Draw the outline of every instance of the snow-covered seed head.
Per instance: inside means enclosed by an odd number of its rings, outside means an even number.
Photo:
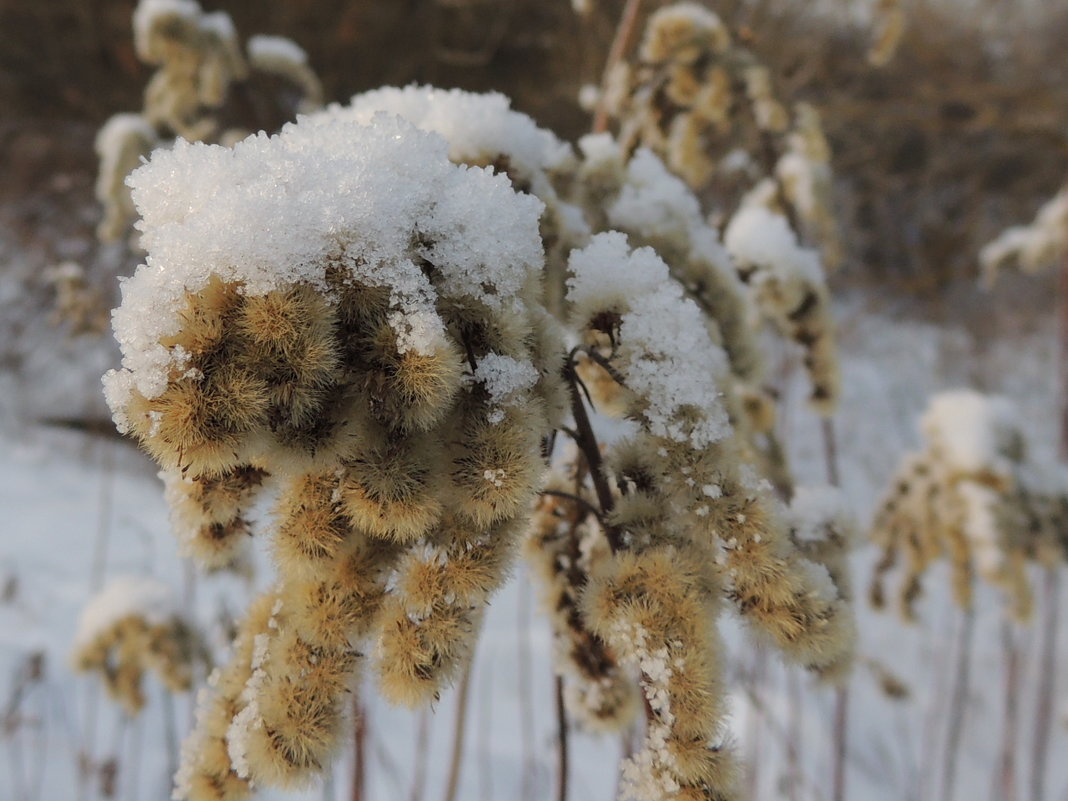
[[[202,647],[196,634],[178,613],[168,587],[154,580],[120,577],[113,580],[87,604],[81,616],[71,661],[76,671],[99,673],[110,696],[120,704],[128,715],[136,716],[144,706],[143,675],[153,672],[170,692],[182,692],[190,689],[195,665],[202,657]]]
[[[456,676],[469,655],[485,601],[504,579],[517,536],[542,474],[540,449],[554,392],[557,341],[534,291],[543,262],[538,199],[516,193],[506,177],[449,163],[443,139],[382,115],[367,125],[325,116],[287,128],[279,137],[250,139],[230,149],[184,144],[157,156],[132,180],[149,260],[124,286],[124,302],[114,315],[125,364],[104,379],[117,422],[163,464],[190,546],[220,565],[246,530],[245,514],[268,474],[279,491],[267,523],[279,577],[268,617],[253,619],[226,682],[207,702],[197,731],[211,753],[187,758],[182,791],[195,801],[212,797],[208,787],[246,789],[249,782],[289,787],[304,783],[327,766],[340,737],[346,693],[368,640],[379,633],[379,674],[389,695],[414,701],[430,698]]]
[[[972,607],[976,576],[998,586],[1008,598],[1010,615],[1021,620],[1029,619],[1034,605],[1028,571],[1028,563],[1055,564],[1065,560],[1064,538],[1057,534],[1064,519],[1068,477],[1059,465],[1039,465],[1028,458],[1016,411],[1006,399],[966,390],[943,392],[932,398],[922,420],[923,449],[904,456],[875,516],[870,536],[884,551],[874,571],[870,592],[876,607],[886,604],[885,576],[901,561],[904,571],[896,598],[903,617],[915,620],[915,602],[922,592],[922,578],[931,564],[944,557],[949,559],[954,600],[965,610]]]

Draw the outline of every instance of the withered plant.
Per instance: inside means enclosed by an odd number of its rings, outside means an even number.
[[[232,148],[182,143],[155,155],[130,179],[148,261],[126,282],[114,322],[124,364],[104,380],[117,423],[159,461],[184,549],[207,566],[225,565],[247,533],[249,505],[266,496],[273,509],[264,527],[278,573],[274,586],[249,607],[227,664],[216,673],[183,752],[177,796],[196,800],[245,798],[257,785],[295,786],[320,775],[335,755],[353,682],[369,662],[386,697],[412,707],[432,701],[465,670],[486,604],[505,579],[522,542],[546,589],[573,713],[593,728],[617,728],[645,706],[646,744],[623,767],[624,791],[635,798],[734,798],[736,768],[723,722],[725,698],[716,617],[726,603],[789,659],[833,682],[852,664],[853,624],[838,528],[801,538],[766,479],[773,400],[763,391],[748,292],[738,273],[768,272],[758,284],[790,304],[814,305],[792,279],[806,272],[752,246],[760,226],[732,233],[734,261],[690,191],[647,149],[630,156],[610,135],[587,138],[578,154],[497,97],[414,88],[373,92]],[[622,418],[606,440],[601,414]],[[809,253],[788,237],[786,256]]]

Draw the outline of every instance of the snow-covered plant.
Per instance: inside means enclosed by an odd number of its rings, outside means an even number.
[[[626,392],[625,413],[634,431],[608,449],[608,464],[620,494],[606,518],[613,557],[596,568],[583,600],[588,625],[614,649],[624,663],[637,667],[650,712],[644,748],[624,765],[623,781],[635,798],[716,798],[730,795],[734,773],[723,727],[724,702],[715,623],[724,595],[735,603],[742,617],[790,657],[818,673],[834,673],[851,659],[852,625],[845,601],[823,567],[800,557],[781,522],[768,486],[745,469],[726,411],[715,390],[728,372],[726,354],[710,339],[699,309],[670,278],[668,268],[651,248],[630,252],[622,232],[597,235],[589,247],[571,255],[571,325],[587,340],[606,335],[613,344],[607,362]]]
[[[999,272],[1006,264],[1017,264],[1024,272],[1033,273],[1047,268],[1068,251],[1068,185],[1040,208],[1033,222],[1028,225],[1010,227],[982,249],[979,256],[984,282],[991,287],[996,280]]]
[[[818,115],[811,105],[802,103],[791,111],[778,95],[769,69],[734,37],[720,17],[705,6],[694,2],[679,2],[661,8],[650,16],[634,64],[621,63],[610,78],[603,104],[619,126],[619,140],[628,155],[641,145],[660,155],[668,167],[694,188],[714,197],[721,206],[714,212],[727,221],[742,195],[765,177],[774,181],[783,212],[798,231],[819,245],[826,266],[833,270],[841,261],[841,244],[831,205],[830,157]]]
[[[830,151],[815,107],[802,103],[791,114],[774,93],[770,73],[750,51],[736,43],[720,17],[697,3],[677,3],[656,11],[649,19],[635,66],[622,66],[608,95],[610,111],[619,122],[620,162],[629,161],[633,175],[612,225],[659,239],[694,240],[695,236],[665,230],[659,216],[675,222],[681,215],[651,212],[651,207],[672,201],[653,197],[644,186],[656,160],[640,154],[643,146],[662,157],[665,166],[720,204],[715,213],[725,224],[724,241],[757,309],[781,334],[802,344],[813,386],[812,401],[820,414],[832,414],[838,397],[838,368],[823,269],[836,267],[843,257],[833,208]],[[705,295],[742,313],[731,297],[738,291],[722,282],[706,282]],[[722,256],[710,253],[703,234],[697,236],[698,273],[711,274],[701,261],[723,262]],[[690,231],[703,225],[696,197],[685,202],[699,218]],[[688,285],[700,279],[691,267]],[[804,247],[804,241],[818,244],[818,251]],[[734,336],[725,343],[729,349],[740,340]]]
[[[764,317],[770,321],[782,335],[794,341],[805,350],[804,363],[812,387],[809,401],[824,416],[832,415],[837,405],[840,389],[837,349],[830,309],[830,298],[818,252],[801,245],[783,213],[775,204],[776,193],[773,185],[765,179],[747,195],[725,231],[725,243],[738,269],[745,278]]]
[[[935,560],[945,557],[951,562],[954,598],[962,608],[971,609],[975,573],[1003,589],[1009,598],[1014,617],[1028,619],[1032,609],[1032,593],[1026,567],[1031,561],[1054,565],[1066,557],[1064,531],[1068,486],[1063,470],[1054,466],[1039,467],[1027,459],[1024,440],[1014,409],[1006,399],[965,390],[942,393],[933,397],[921,421],[924,449],[905,456],[876,515],[871,536],[884,550],[876,568],[870,592],[876,607],[885,604],[884,577],[902,559],[905,573],[897,596],[902,614],[908,619],[915,618],[914,603],[922,592],[921,577]]]
[[[756,465],[750,438],[756,416],[735,384],[759,372],[730,260],[688,192],[648,151],[599,171],[590,152],[620,153],[612,140],[595,141],[584,160],[497,97],[411,88],[372,92],[231,148],[183,143],[157,154],[130,178],[148,260],[123,286],[123,303],[113,317],[124,366],[105,377],[106,393],[120,429],[134,435],[163,468],[176,527],[188,551],[209,565],[225,564],[249,528],[247,510],[260,496],[272,499],[267,523],[278,579],[242,621],[230,660],[215,676],[183,755],[177,796],[194,800],[243,798],[257,785],[299,785],[326,768],[340,738],[346,694],[369,655],[385,696],[410,706],[433,701],[469,661],[483,611],[523,541],[554,605],[561,672],[574,683],[572,709],[605,724],[626,721],[636,672],[651,716],[645,748],[624,769],[627,787],[686,798],[725,798],[733,792],[715,620],[724,598],[790,658],[829,679],[850,665],[853,627],[845,585],[828,552],[806,554]],[[602,453],[589,403],[625,418],[625,435]],[[544,477],[559,432],[576,442],[555,478]],[[642,209],[658,210],[660,222],[641,222]]]
[[[252,36],[248,41],[246,58],[230,16],[222,11],[205,13],[196,0],[139,0],[132,17],[136,55],[147,65],[158,68],[145,89],[142,112],[116,114],[107,121],[95,140],[100,163],[95,195],[106,211],[98,230],[98,237],[111,242],[125,235],[136,216],[124,179],[157,146],[168,146],[176,136],[191,141],[234,143],[257,129],[273,130],[298,112],[313,111],[322,105],[322,89],[302,49],[291,40],[272,36]],[[241,102],[233,102],[239,93]]]
[[[154,672],[169,691],[180,692],[190,690],[200,648],[193,630],[178,612],[168,585],[152,579],[120,577],[114,579],[88,602],[81,615],[71,658],[74,668],[80,672],[99,673],[110,696],[120,703],[128,715],[135,715],[144,707],[143,677],[146,672]]]
[[[782,134],[790,124],[787,110],[772,94],[768,73],[747,50],[736,46],[726,25],[715,13],[698,3],[684,2],[662,7],[649,18],[635,65],[620,64],[612,76],[605,100],[609,113],[619,121],[621,143],[628,152],[642,144],[662,156],[670,169],[695,187],[705,186],[720,174],[723,181],[732,169],[750,169],[748,153],[744,147],[730,165],[717,162],[739,142],[759,142],[764,134]]]

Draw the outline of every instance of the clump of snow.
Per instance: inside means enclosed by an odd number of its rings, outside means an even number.
[[[231,16],[221,10],[201,15],[199,22],[201,30],[208,32],[215,36],[218,40],[235,46],[238,38],[236,29]]]
[[[671,243],[688,250],[690,258],[702,258],[710,264],[724,280],[738,284],[730,258],[714,229],[706,223],[698,200],[683,181],[671,172],[653,152],[645,148],[639,148],[625,165],[622,185],[618,195],[606,208],[609,223],[614,227],[645,239]],[[623,152],[609,134],[593,134],[580,139],[580,147],[590,170],[610,169],[612,165],[623,166]]]
[[[159,152],[128,179],[142,220],[138,223],[148,258],[133,277],[122,282],[122,304],[113,314],[113,327],[123,353],[123,368],[105,376],[105,394],[121,428],[121,412],[133,388],[151,399],[163,391],[180,355],[160,344],[162,338],[178,333],[185,294],[199,292],[214,275],[253,296],[302,282],[326,290],[326,270],[329,264],[347,269],[355,281],[390,288],[394,311],[392,321],[406,348],[429,353],[444,333],[434,307],[435,290],[414,259],[430,260],[442,275],[441,293],[496,309],[520,309],[517,293],[542,265],[543,253],[537,223],[543,205],[534,197],[516,194],[507,180],[486,169],[458,167],[447,160],[445,140],[382,113],[365,124],[329,116],[307,117],[273,137],[255,135],[230,148],[179,141],[171,151]]]
[[[857,529],[855,517],[847,496],[841,489],[827,485],[797,487],[791,500],[788,512],[790,525],[795,539],[800,542],[824,542],[833,532],[847,537]]]
[[[627,387],[645,401],[642,414],[651,433],[701,449],[730,435],[730,423],[720,400],[721,386],[727,373],[727,356],[711,339],[700,311],[694,302],[684,297],[678,284],[670,279],[668,267],[650,247],[629,251],[626,237],[617,231],[596,235],[588,246],[571,254],[568,299],[579,309],[615,309],[621,313],[619,367]]]
[[[474,163],[503,154],[522,172],[527,174],[559,167],[572,158],[571,148],[548,131],[538,127],[530,117],[510,108],[510,99],[499,93],[476,94],[457,89],[448,90],[413,85],[404,88],[386,87],[353,96],[349,106],[332,105],[320,114],[325,116],[367,122],[376,114],[383,111],[403,118],[422,130],[437,132],[449,143],[450,156],[455,162]]]
[[[792,275],[796,275],[806,282],[818,286],[823,284],[823,275],[818,254],[813,250],[802,247],[785,217],[756,202],[743,205],[732,218],[726,229],[724,239],[727,250],[742,267],[753,267],[788,280]]]
[[[100,169],[100,176],[108,175],[115,169],[109,165],[120,159],[121,154],[128,148],[130,142],[155,143],[158,139],[155,129],[139,114],[131,113],[121,113],[111,116],[97,134],[94,141],[94,148],[103,162]]]
[[[249,38],[246,46],[250,62],[253,66],[260,67],[264,65],[285,64],[306,65],[308,60],[307,53],[296,43],[287,37],[258,34]]]
[[[522,402],[539,379],[539,372],[530,360],[519,360],[510,356],[490,352],[479,361],[473,377],[474,381],[483,385],[490,397],[489,402],[492,409],[490,413],[490,422],[499,423],[504,419],[503,407],[512,406]]]
[[[159,63],[164,56],[156,47],[156,33],[176,23],[186,25],[192,28],[198,27],[203,14],[201,6],[194,0],[140,0],[133,14],[133,26],[135,47],[140,58],[150,64]]]
[[[76,648],[81,647],[95,639],[121,621],[130,617],[142,618],[150,625],[163,625],[173,619],[177,612],[176,603],[171,588],[166,584],[155,579],[130,576],[120,576],[111,580],[84,608],[80,616],[75,641]]]
[[[1016,413],[1010,401],[1002,397],[985,395],[973,390],[956,390],[940,393],[932,398],[921,421],[921,429],[931,449],[948,468],[962,474],[978,474],[986,472],[1004,476],[1011,473],[1012,465],[1023,454],[1014,454],[1020,447],[1020,427]]]
[[[250,667],[252,672],[242,691],[239,701],[245,705],[232,720],[226,734],[227,750],[234,771],[239,778],[248,779],[250,770],[248,760],[248,737],[252,731],[262,728],[263,722],[257,699],[267,678],[267,673],[263,666],[266,661],[270,642],[270,634],[263,633],[255,636],[253,642],[253,651]],[[277,628],[276,615],[280,609],[277,601],[267,626],[273,629]]]

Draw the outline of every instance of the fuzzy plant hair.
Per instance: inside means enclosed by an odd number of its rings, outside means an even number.
[[[823,537],[819,548],[801,543],[761,474],[750,435],[760,427],[743,387],[758,392],[761,364],[734,266],[687,189],[645,150],[630,163],[611,140],[591,147],[615,154],[601,170],[509,107],[506,98],[411,87],[370,93],[287,126],[277,137],[254,136],[230,148],[184,143],[158,153],[131,178],[148,262],[127,282],[113,320],[124,363],[105,377],[106,396],[120,426],[159,462],[182,551],[210,569],[234,564],[249,533],[266,533],[277,576],[240,623],[229,661],[216,672],[184,750],[176,796],[196,801],[244,798],[257,786],[301,787],[328,767],[342,735],[346,695],[367,665],[387,699],[412,706],[433,702],[468,665],[485,608],[522,549],[544,589],[571,713],[591,729],[617,729],[633,718],[641,688],[650,722],[646,747],[625,767],[625,783],[637,794],[654,787],[682,798],[733,798],[735,772],[724,726],[725,703],[716,615],[728,603],[787,656],[831,681],[850,665],[853,631],[840,552],[846,538]],[[594,411],[622,417],[623,437],[601,448]],[[641,225],[642,210],[659,209],[660,222]],[[270,509],[264,521],[250,524],[252,506]]]
[[[925,448],[904,457],[877,512],[870,537],[884,550],[875,570],[869,594],[876,607],[886,605],[885,576],[901,561],[903,573],[897,599],[901,614],[908,620],[915,619],[915,603],[922,593],[922,576],[933,562],[945,556],[950,560],[954,597],[960,608],[971,609],[974,599],[974,581],[977,574],[1001,589],[1007,597],[1011,616],[1026,621],[1032,614],[1033,595],[1028,574],[1029,563],[1058,564],[1067,554],[1063,525],[1068,507],[1068,483],[1061,467],[1039,465],[1027,458],[1024,440],[1015,411],[1006,399],[962,389],[933,396],[921,422]]]

